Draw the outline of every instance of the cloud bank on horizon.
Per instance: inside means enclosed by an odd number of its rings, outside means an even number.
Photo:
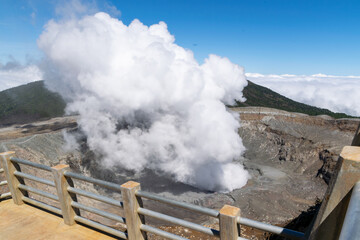
[[[306,75],[295,75],[287,74],[277,75],[273,74],[265,75],[257,73],[246,73],[247,79],[261,85],[269,88],[274,91],[279,93],[293,100],[322,108],[326,108],[335,112],[341,112],[355,116],[360,116],[360,100],[359,96],[360,90],[360,76],[338,76],[322,74]]]
[[[245,186],[249,175],[240,163],[234,163],[233,160],[238,160],[245,149],[238,134],[239,118],[237,114],[228,111],[225,105],[234,103],[234,99],[243,100],[242,91],[247,84],[243,68],[231,62],[227,59],[211,54],[201,66],[195,59],[192,52],[174,43],[176,39],[169,32],[164,21],[147,27],[136,19],[128,26],[105,13],[101,12],[81,18],[57,22],[53,20],[48,23],[38,40],[39,47],[44,53],[46,57],[42,66],[46,83],[50,89],[60,92],[68,101],[67,111],[80,113],[79,127],[86,134],[89,147],[102,158],[105,165],[110,166],[118,165],[126,169],[138,172],[146,168],[171,177],[177,181],[183,182],[203,189],[219,191],[228,191]]]
[[[0,91],[1,91],[18,86],[29,83],[35,81],[42,80],[43,74],[42,72],[37,65],[33,64],[31,64],[23,65],[18,62],[14,60],[10,60],[12,61],[9,61],[5,64],[0,63]]]

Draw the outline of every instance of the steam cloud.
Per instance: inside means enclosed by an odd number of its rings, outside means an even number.
[[[0,91],[17,86],[42,79],[42,73],[39,68],[35,65],[30,64],[26,65],[23,65],[18,62],[14,60],[13,60],[11,61],[10,61],[5,64],[0,63]]]
[[[201,66],[195,59],[192,52],[176,45],[174,37],[168,32],[166,24],[162,22],[147,27],[135,19],[129,26],[103,12],[91,16],[61,22],[49,21],[38,41],[39,48],[44,51],[46,58],[43,65],[46,82],[50,88],[59,92],[70,101],[67,107],[67,112],[78,112],[80,116],[79,124],[82,130],[86,134],[89,147],[102,156],[104,163],[108,166],[119,165],[129,170],[140,171],[146,168],[169,174],[176,180],[196,186],[203,189],[226,191],[241,187],[247,183],[248,175],[241,164],[232,162],[240,157],[244,149],[241,139],[237,132],[239,125],[239,116],[227,110],[225,104],[232,104],[234,99],[244,100],[241,92],[246,84],[244,69],[226,59],[211,54]]]
[[[360,86],[360,76],[338,76],[321,74],[307,75],[292,75],[288,74],[278,75],[266,75],[255,73],[247,73],[246,75],[248,79],[254,82],[267,87],[291,99],[311,105],[329,109],[335,112],[343,112],[355,116],[360,116],[360,102],[359,98]]]

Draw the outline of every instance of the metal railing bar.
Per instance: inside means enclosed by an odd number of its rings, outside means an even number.
[[[123,205],[121,201],[115,200],[111,198],[106,197],[96,194],[79,189],[71,187],[68,187],[67,190],[72,193],[78,194],[92,199],[99,201],[116,206],[122,208],[123,208]]]
[[[32,175],[17,171],[15,171],[14,174],[16,176],[24,178],[38,182],[51,186],[55,187],[55,183],[52,181],[37,177]]]
[[[6,181],[1,181],[0,184],[0,186],[7,185],[7,181],[5,180]]]
[[[89,226],[97,229],[108,233],[121,238],[126,239],[127,239],[127,234],[118,230],[116,230],[114,229],[99,223],[93,221],[79,216],[75,216],[74,219],[76,221]]]
[[[266,223],[260,222],[253,220],[245,218],[239,217],[237,220],[238,223],[244,225],[251,227],[268,232],[270,232],[278,235],[295,239],[303,239],[305,235],[304,233],[299,232],[292,230],[276,226],[271,225]]]
[[[48,198],[52,199],[56,201],[60,201],[59,200],[58,196],[46,192],[32,187],[21,184],[19,184],[18,187],[20,189],[34,193]]]
[[[147,209],[142,208],[138,208],[138,213],[146,216],[153,217],[157,219],[161,220],[175,224],[192,229],[206,234],[212,236],[220,236],[219,231],[202,226],[198,224],[197,224],[184,220],[170,216],[160,213]]]
[[[250,239],[242,238],[243,237],[238,237],[238,239],[236,240],[248,240]]]
[[[41,164],[35,163],[30,161],[17,158],[13,157],[12,159],[11,157],[11,161],[21,164],[27,165],[33,167],[41,169],[47,171],[51,172],[51,167]]]
[[[189,240],[186,238],[184,238],[180,236],[167,232],[157,228],[149,226],[149,225],[142,224],[140,227],[141,230],[147,232],[152,233],[159,236],[164,237],[168,239],[177,240]]]
[[[219,211],[199,206],[192,204],[181,202],[178,201],[165,198],[151,193],[140,190],[136,192],[136,196],[142,197],[167,204],[185,209],[207,215],[213,217],[218,217],[219,213]]]
[[[0,173],[3,173],[4,171],[4,169],[2,168],[0,168]]]
[[[0,194],[0,199],[5,199],[3,198],[11,197],[11,193],[9,192],[7,193]]]
[[[24,196],[22,196],[22,199],[23,201],[31,204],[44,209],[55,213],[59,215],[63,215],[62,214],[61,210],[57,208],[41,202],[34,199],[29,198]]]
[[[91,207],[81,204],[77,202],[72,201],[71,206],[93,213],[110,219],[116,221],[123,223],[125,223],[125,219],[124,218],[114,214],[106,212],[96,208]]]
[[[350,201],[348,206],[342,227],[340,235],[339,240],[356,239],[359,239],[360,235],[359,225],[360,221],[360,181],[358,182],[357,182],[352,190]]]
[[[67,171],[63,174],[67,177],[75,178],[76,179],[102,186],[106,188],[111,189],[116,191],[121,192],[121,188],[120,185],[102,180],[86,176],[69,171]]]

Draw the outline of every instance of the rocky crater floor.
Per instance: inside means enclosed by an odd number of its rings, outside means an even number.
[[[268,108],[250,107],[230,109],[240,114],[241,122],[239,133],[247,150],[239,161],[249,172],[251,177],[246,186],[228,193],[212,192],[206,192],[184,184],[175,182],[166,176],[161,176],[153,172],[146,170],[139,174],[135,174],[123,170],[119,167],[109,169],[104,167],[101,161],[87,148],[85,139],[77,151],[66,152],[63,132],[77,132],[76,116],[57,118],[46,121],[23,125],[16,125],[0,129],[0,151],[10,150],[15,151],[18,157],[52,166],[62,163],[69,164],[73,170],[87,175],[121,184],[129,180],[140,181],[143,190],[153,192],[169,198],[196,204],[215,209],[219,209],[225,204],[240,207],[242,216],[278,225],[285,225],[315,204],[324,194],[341,150],[346,145],[350,145],[360,121],[359,119],[336,119],[326,116],[318,116],[314,117],[303,114],[287,112]],[[170,215],[174,214],[193,221],[209,225],[216,224],[214,220],[183,211],[158,205],[150,201],[146,201],[145,206]],[[108,195],[115,194],[93,186],[82,186],[88,189]],[[33,174],[38,175],[42,173],[29,169]]]

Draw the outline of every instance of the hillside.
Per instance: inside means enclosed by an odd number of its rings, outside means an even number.
[[[38,81],[27,84],[0,92],[0,125],[18,124],[31,122],[37,120],[50,118],[63,115],[66,104],[59,94],[50,91],[44,87],[44,81]]]
[[[44,87],[44,81],[38,81],[27,84],[0,92],[0,125],[19,124],[55,117],[63,116],[66,104],[59,94],[50,91]],[[315,107],[297,102],[287,98],[269,89],[248,81],[248,85],[243,91],[247,101],[243,103],[238,102],[234,107],[256,106],[273,108],[293,112],[304,113],[310,115],[328,115],[335,118],[345,118],[352,117],[342,113],[335,113],[328,110]]]
[[[278,109],[287,111],[292,112],[304,113],[312,116],[321,115],[328,115],[335,118],[351,118],[352,116],[347,115],[343,113],[335,113],[329,110],[315,107],[294,101],[279,94],[265,87],[256,84],[248,80],[248,85],[243,91],[244,96],[247,100],[244,102],[237,102],[236,107],[242,107],[253,106],[266,107]]]

